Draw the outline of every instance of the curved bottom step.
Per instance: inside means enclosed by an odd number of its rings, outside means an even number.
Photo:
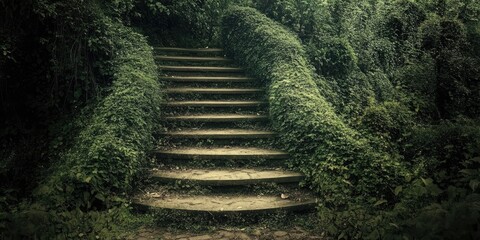
[[[237,196],[233,195],[207,196],[168,196],[160,198],[154,196],[144,195],[136,198],[133,202],[137,205],[149,209],[161,209],[176,210],[190,212],[201,212],[213,214],[246,213],[261,213],[272,212],[280,210],[293,211],[300,211],[311,210],[315,208],[316,202],[314,199],[303,199],[298,201],[287,199],[283,199],[279,196],[249,196],[241,195]]]

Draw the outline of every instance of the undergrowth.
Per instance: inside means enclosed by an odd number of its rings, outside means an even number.
[[[363,138],[354,130],[348,127],[335,113],[332,107],[319,92],[313,79],[313,72],[307,61],[305,52],[298,39],[288,30],[251,8],[234,7],[224,18],[224,43],[229,53],[243,64],[250,72],[266,82],[269,87],[270,115],[275,129],[280,133],[284,146],[294,157],[290,164],[304,173],[307,177],[307,184],[319,193],[326,208],[333,209],[342,208],[352,200],[371,204],[372,208],[376,202],[391,198],[393,188],[402,181],[405,171],[400,162],[388,154],[375,151],[367,140]]]
[[[129,226],[129,222],[137,218],[129,212],[127,196],[141,170],[148,162],[148,153],[153,147],[154,140],[152,134],[159,125],[160,106],[162,101],[161,87],[157,79],[158,75],[151,48],[144,37],[125,26],[115,18],[98,9],[99,5],[91,4],[95,17],[95,25],[100,31],[103,40],[108,40],[108,47],[102,49],[108,57],[101,63],[108,68],[101,74],[111,79],[111,84],[105,90],[105,97],[93,100],[80,112],[82,116],[78,117],[63,125],[64,132],[58,131],[50,145],[57,150],[50,168],[43,173],[45,177],[34,191],[32,200],[25,200],[20,205],[4,206],[9,208],[0,217],[2,237],[9,238],[35,237],[40,239],[93,238],[111,238],[118,233],[115,229]],[[69,133],[77,133],[73,138]]]
[[[478,226],[479,219],[478,166],[480,153],[478,119],[476,115],[474,96],[468,93],[477,91],[477,86],[470,84],[472,79],[478,79],[477,70],[470,70],[477,60],[464,47],[476,45],[465,33],[467,26],[475,25],[477,20],[471,17],[479,6],[472,2],[461,3],[436,1],[424,2],[418,1],[373,2],[335,1],[323,4],[319,1],[273,0],[254,4],[270,16],[288,26],[289,30],[253,9],[237,7],[231,8],[224,20],[224,43],[228,52],[258,78],[264,80],[269,86],[270,114],[286,149],[294,156],[290,164],[307,175],[306,185],[317,191],[320,200],[318,208],[319,228],[324,229],[330,236],[340,239],[475,239],[479,237]],[[392,14],[385,16],[386,23],[380,21],[384,10]],[[463,105],[451,108],[463,100]],[[450,70],[461,65],[457,72]]]

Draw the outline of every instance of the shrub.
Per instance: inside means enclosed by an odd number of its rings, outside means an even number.
[[[404,155],[410,160],[414,174],[403,186],[398,186],[395,191],[399,201],[392,210],[381,213],[384,223],[379,229],[386,229],[382,238],[422,238],[475,239],[479,237],[478,224],[480,217],[480,195],[478,195],[480,158],[480,128],[477,121],[458,119],[454,121],[446,121],[437,125],[415,127],[405,147]],[[393,223],[395,227],[387,227],[388,222]]]
[[[350,73],[355,69],[357,62],[357,58],[352,47],[350,45],[345,39],[337,38],[326,38],[328,39],[314,38],[307,46],[308,54],[312,62],[318,73],[325,76],[344,77]]]
[[[397,200],[393,208],[386,207],[385,202],[377,202],[371,205],[361,204],[350,202],[348,208],[333,210],[323,205],[318,208],[320,223],[330,234],[349,239],[440,239],[444,238],[453,239],[478,239],[478,224],[480,217],[480,197],[478,193],[480,180],[479,174],[480,160],[480,129],[476,121],[459,119],[455,122],[444,122],[438,125],[415,127],[405,146],[404,155],[410,162],[412,173],[406,176],[406,180],[393,189],[394,194]]]
[[[471,117],[477,117],[479,113],[480,107],[478,103],[479,89],[478,84],[474,84],[480,79],[480,72],[477,67],[479,62],[478,57],[471,54],[471,50],[467,40],[467,32],[464,24],[457,19],[453,19],[436,16],[422,23],[418,33],[422,48],[430,55],[434,62],[434,96],[435,106],[438,113],[438,118],[445,119],[452,119],[459,115],[463,115]]]
[[[388,15],[384,18],[384,29],[383,29],[385,36],[393,40],[398,41],[405,41],[415,35],[418,28],[422,22],[426,19],[426,15],[425,10],[421,8],[419,4],[413,1],[409,0],[399,0],[387,7],[387,11]]]
[[[414,110],[420,119],[427,120],[433,118],[437,114],[434,101],[435,95],[435,62],[429,55],[424,55],[418,59],[396,69],[393,75],[393,80],[394,84],[400,87],[404,95],[404,101]]]
[[[116,40],[112,61],[113,83],[107,96],[96,103],[92,110],[91,116],[83,125],[84,127],[74,139],[74,143],[53,165],[46,180],[37,189],[35,195],[40,201],[51,207],[66,208],[78,207],[86,209],[108,205],[115,197],[115,193],[121,193],[129,190],[135,176],[146,162],[147,152],[151,149],[153,142],[152,133],[158,117],[160,101],[159,86],[157,80],[157,72],[151,50],[144,37],[118,23],[113,22],[107,18],[103,18],[102,22],[108,31],[105,37]]]
[[[373,91],[375,95],[375,99],[379,102],[390,101],[397,99],[398,99],[401,94],[399,92],[394,86],[388,75],[381,71],[372,71],[367,73],[366,72],[366,77],[372,87],[372,91]]]
[[[359,134],[347,126],[335,113],[332,107],[320,94],[313,79],[312,71],[306,59],[304,50],[298,39],[292,33],[253,9],[249,8],[234,7],[225,16],[223,22],[223,34],[224,44],[229,54],[242,63],[255,76],[266,81],[269,89],[270,113],[274,128],[281,134],[281,139],[285,147],[293,156],[291,165],[301,170],[307,177],[307,184],[318,192],[323,204],[333,208],[342,206],[346,203],[355,199],[386,198],[392,193],[390,189],[400,182],[403,169],[399,163],[389,156],[382,153],[375,152]]]
[[[142,169],[153,143],[152,134],[159,118],[159,107],[161,103],[160,86],[157,80],[157,68],[154,62],[151,48],[144,37],[122,24],[120,17],[132,7],[133,0],[117,0],[108,2],[73,0],[69,1],[27,1],[20,3],[9,1],[6,11],[15,10],[9,17],[13,19],[25,13],[23,24],[10,26],[10,30],[18,31],[20,36],[35,45],[23,45],[20,40],[15,47],[22,58],[18,64],[9,63],[20,70],[7,72],[15,77],[11,81],[22,78],[30,67],[36,71],[25,80],[17,81],[23,94],[16,94],[27,100],[28,113],[17,119],[24,122],[36,122],[28,129],[41,129],[41,133],[48,136],[35,136],[28,132],[21,134],[33,139],[30,144],[41,143],[24,149],[26,153],[33,156],[36,161],[15,161],[15,153],[23,149],[16,145],[6,162],[1,161],[0,178],[4,179],[18,174],[29,181],[28,188],[10,188],[9,184],[0,186],[0,191],[7,194],[0,196],[0,239],[69,239],[73,238],[98,239],[113,239],[113,230],[134,218],[127,207],[125,193],[131,189],[134,178]],[[36,174],[31,174],[23,169],[32,169]],[[38,63],[24,69],[32,61]],[[43,151],[31,151],[41,147]],[[35,188],[33,197],[30,188]],[[16,101],[8,101],[14,106]]]
[[[322,2],[317,0],[310,1],[294,0],[254,0],[254,6],[269,17],[289,27],[299,35],[301,39],[308,39],[319,29],[318,23],[321,23],[322,11]]]
[[[329,80],[331,81],[335,81],[338,86],[337,93],[338,91],[338,96],[342,101],[341,112],[345,117],[348,121],[355,121],[363,112],[366,107],[369,106],[371,101],[374,101],[376,95],[373,87],[368,76],[360,71],[355,71],[349,75],[342,78],[334,79]]]
[[[366,108],[365,112],[361,118],[362,126],[366,128],[371,132],[383,137],[389,142],[398,142],[410,129],[413,125],[414,121],[413,114],[408,108],[401,104],[397,102],[383,102],[382,104],[371,106]]]
[[[458,20],[454,19],[442,18],[437,16],[429,19],[422,23],[419,29],[419,33],[422,44],[423,49],[434,51],[439,51],[445,49],[453,49],[459,47],[459,45],[464,44],[466,40],[466,30],[464,24]]]
[[[149,0],[140,0],[135,2],[135,13],[132,19],[134,24],[150,35],[149,36],[157,45],[189,47],[210,47],[219,45],[220,23],[221,17],[229,4],[249,5],[252,0]]]
[[[404,153],[407,159],[416,159],[417,156],[422,156],[422,161],[418,161],[421,166],[415,167],[424,174],[431,177],[443,187],[456,181],[461,177],[460,170],[465,168],[465,162],[473,158],[480,156],[480,128],[478,124],[471,120],[464,120],[460,119],[455,122],[446,121],[438,125],[414,128]]]

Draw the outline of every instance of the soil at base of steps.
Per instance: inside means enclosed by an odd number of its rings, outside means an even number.
[[[155,228],[146,228],[142,227],[132,234],[126,237],[125,239],[131,240],[135,239],[140,240],[161,239],[166,240],[211,240],[217,239],[234,240],[255,240],[266,239],[293,240],[328,239],[321,234],[318,234],[309,232],[299,227],[295,227],[290,229],[285,229],[279,230],[263,228],[243,229],[220,229],[212,231],[195,233],[178,231],[170,231],[169,229]]]

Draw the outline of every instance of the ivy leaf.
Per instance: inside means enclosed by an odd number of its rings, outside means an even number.
[[[381,205],[388,202],[386,201],[388,200],[382,199],[378,200],[374,205],[375,207]]]
[[[472,180],[469,182],[469,185],[474,192],[478,187],[480,185],[480,181],[476,179]]]
[[[480,157],[475,157],[470,160],[473,162],[475,162],[480,163]]]
[[[84,181],[84,182],[89,183],[90,183],[90,182],[92,178],[92,176],[89,176],[85,178]]]
[[[397,186],[394,191],[394,193],[397,197],[398,195],[403,189],[403,187],[401,186]]]

